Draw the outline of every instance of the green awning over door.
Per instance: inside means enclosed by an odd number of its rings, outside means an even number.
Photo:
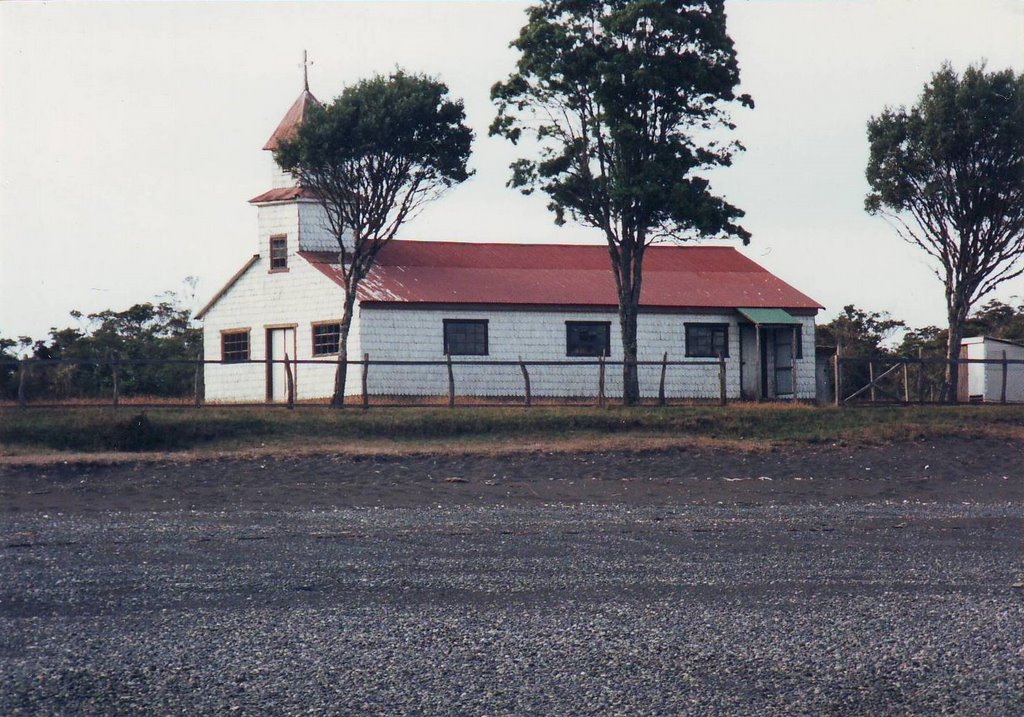
[[[737,308],[739,314],[747,319],[752,323],[759,326],[767,326],[771,325],[778,326],[800,325],[802,322],[784,309],[770,308]]]

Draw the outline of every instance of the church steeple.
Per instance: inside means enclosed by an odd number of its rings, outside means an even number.
[[[272,188],[249,201],[258,208],[259,240],[259,256],[269,257],[272,241],[284,239],[289,253],[297,251],[337,251],[337,240],[331,231],[323,208],[311,191],[301,186],[292,174],[281,169],[272,156],[269,161],[273,164]],[[308,89],[308,61],[304,52],[303,69],[303,89],[264,146],[264,150],[275,151],[283,141],[293,137],[313,106],[321,104]]]
[[[272,151],[277,149],[280,142],[292,138],[297,130],[304,120],[311,106],[321,104],[309,90],[308,72],[309,63],[305,49],[303,55],[303,91],[293,104],[263,147],[264,150]]]

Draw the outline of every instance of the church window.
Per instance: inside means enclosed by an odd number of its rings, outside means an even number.
[[[222,331],[221,335],[222,361],[226,363],[241,362],[250,360],[250,332],[248,328],[240,330]]]
[[[323,323],[313,324],[312,344],[313,348],[312,352],[313,356],[321,356],[335,354],[339,353],[340,339],[340,322]]]
[[[272,236],[270,239],[270,267],[271,271],[287,269],[288,252],[287,243],[287,236]]]
[[[488,320],[467,320],[445,319],[443,323],[444,339],[444,352],[448,355],[488,355]]]
[[[728,357],[728,324],[700,323],[686,323],[685,328],[685,357],[709,358]]]
[[[610,355],[610,322],[596,322],[566,321],[566,355],[572,357],[597,357]]]

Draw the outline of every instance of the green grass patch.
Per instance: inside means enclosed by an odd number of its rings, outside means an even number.
[[[224,450],[271,446],[331,444],[334,449],[348,441],[391,441],[405,445],[432,444],[445,440],[504,441],[519,439],[537,441],[614,436],[642,436],[812,443],[919,438],[947,435],[1002,433],[1010,436],[1024,426],[1024,406],[888,407],[835,409],[831,407],[737,404],[726,407],[702,406],[651,408],[536,407],[532,408],[375,408],[365,411],[350,407],[338,412],[329,409],[225,408],[136,410],[102,408],[5,410],[0,417],[0,446],[6,454],[40,451],[106,452]]]

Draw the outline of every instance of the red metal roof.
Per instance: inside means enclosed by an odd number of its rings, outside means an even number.
[[[602,245],[514,244],[392,241],[382,249],[372,270],[359,288],[359,299],[366,303],[468,304],[617,306],[617,299],[607,248]],[[730,247],[684,246],[655,246],[646,250],[641,305],[646,307],[819,309],[824,307]],[[306,259],[335,282],[342,284],[336,253],[299,252]]]
[[[264,146],[263,150],[277,150],[280,141],[291,139],[298,127],[304,120],[310,106],[319,105],[319,101],[306,88],[288,111]]]
[[[301,198],[315,199],[316,197],[311,190],[301,187],[282,187],[269,190],[249,200],[249,203],[258,204],[279,201],[286,201]]]

